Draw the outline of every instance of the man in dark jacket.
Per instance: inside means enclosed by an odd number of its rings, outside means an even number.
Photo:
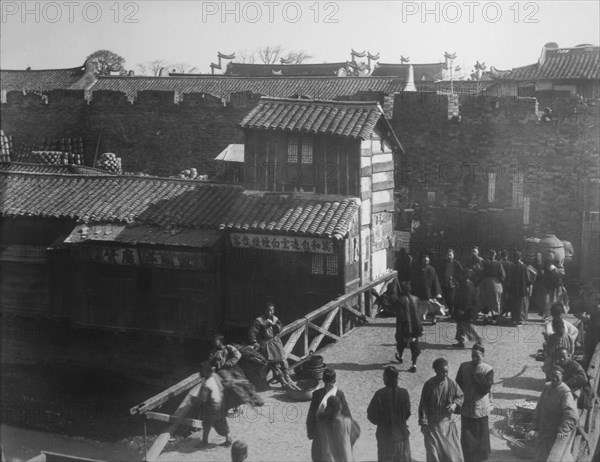
[[[411,358],[412,364],[409,372],[416,372],[417,359],[420,354],[420,350],[418,340],[423,334],[423,330],[420,317],[417,306],[418,302],[418,298],[410,294],[410,287],[409,283],[404,282],[399,284],[398,294],[393,304],[396,314],[396,334],[395,334],[397,353],[396,358],[400,364],[403,362],[402,356],[405,348],[408,346],[411,352]]]
[[[512,286],[514,279],[514,274],[515,264],[508,259],[508,252],[505,250],[500,250],[500,263],[505,273],[505,278],[502,284],[503,288],[502,303],[501,310],[503,315],[507,315],[511,314],[511,310],[512,304],[510,299]]]
[[[378,454],[378,462],[398,462],[411,460],[409,433],[406,423],[411,414],[410,398],[407,390],[398,386],[398,371],[392,366],[388,366],[384,369],[383,378],[385,387],[376,391],[367,409],[367,416],[370,422],[377,426],[376,434]]]
[[[423,255],[421,265],[411,271],[411,283],[412,293],[419,298],[419,311],[423,313],[429,313],[429,300],[435,298],[442,298],[441,289],[435,269],[429,264],[430,260],[428,255]],[[435,316],[433,318],[435,322]]]
[[[528,274],[527,266],[522,260],[522,253],[516,250],[515,255],[515,263],[512,269],[512,279],[511,283],[508,287],[512,321],[514,325],[520,325],[528,319],[529,297],[530,287],[531,283]]]
[[[570,354],[566,348],[561,348],[557,351],[555,364],[559,366],[563,369],[563,381],[571,390],[576,400],[576,402],[581,393],[581,389],[588,383],[588,379],[587,375],[580,364],[572,359]]]
[[[456,300],[456,294],[463,271],[462,265],[455,259],[454,251],[450,248],[447,252],[446,258],[440,268],[440,274],[443,298],[452,316],[456,317],[457,313]]]

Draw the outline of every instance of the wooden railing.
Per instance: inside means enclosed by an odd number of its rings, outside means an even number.
[[[294,367],[300,364],[309,357],[309,353],[317,350],[325,338],[339,340],[353,328],[345,330],[344,313],[349,313],[351,317],[364,321],[368,320],[363,311],[371,306],[371,297],[370,291],[375,287],[390,280],[396,276],[396,270],[381,276],[369,283],[344,295],[284,327],[279,335],[280,339],[287,338],[284,347],[287,357],[295,361]],[[145,461],[153,461],[157,460],[172,435],[180,425],[196,428],[201,428],[202,424],[199,420],[186,417],[192,406],[194,396],[196,396],[204,380],[199,373],[195,373],[178,383],[130,409],[131,414],[141,415],[148,419],[156,420],[170,424],[155,440],[150,449],[146,449]],[[187,392],[176,411],[171,415],[153,411],[168,401]],[[301,337],[303,338],[302,347],[299,355],[291,354]],[[146,420],[144,420],[144,446],[147,442],[146,435]],[[320,325],[316,322],[321,316],[325,318]],[[310,330],[316,331],[316,335],[311,339]],[[335,324],[337,328],[335,333],[329,330]]]
[[[594,395],[594,401],[590,410],[585,409],[579,410],[579,420],[575,429],[570,433],[569,437],[561,440],[557,439],[547,459],[548,462],[557,462],[572,459],[580,462],[591,460],[596,450],[600,430],[598,427],[598,399],[597,395],[600,382],[600,344],[598,344],[592,357],[587,372],[592,391]]]
[[[396,271],[391,271],[356,289],[343,295],[284,327],[278,336],[282,340],[287,358],[295,362],[291,368],[298,366],[308,358],[310,354],[317,351],[323,341],[327,338],[338,342],[353,329],[354,325],[350,321],[350,328],[346,330],[344,316],[366,322],[367,318],[365,311],[369,311],[372,301],[371,290],[378,285],[386,283],[398,275]],[[321,323],[316,321],[322,317]]]

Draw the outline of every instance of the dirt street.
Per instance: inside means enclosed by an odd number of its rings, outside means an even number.
[[[409,391],[413,412],[409,420],[413,461],[425,461],[423,439],[418,426],[417,409],[423,383],[434,374],[430,364],[438,357],[446,357],[450,366],[450,376],[455,377],[459,364],[470,359],[470,348],[456,349],[451,347],[454,342],[455,323],[441,322],[434,326],[427,325],[421,341],[422,351],[416,373],[409,373],[410,353],[407,349],[404,354],[404,363],[400,366],[395,360],[395,319],[375,319],[351,332],[342,342],[331,345],[322,351],[325,362],[337,371],[339,389],[344,391],[354,418],[359,422],[363,432],[354,449],[356,461],[376,461],[375,427],[367,420],[366,409],[374,392],[382,386],[382,369],[393,363],[400,368],[400,385]],[[514,407],[515,402],[537,397],[543,383],[541,364],[532,357],[542,344],[542,324],[538,321],[531,321],[520,327],[476,326],[486,345],[486,361],[495,369],[495,384],[493,388],[494,409],[490,421],[493,454],[490,460],[507,462],[519,460],[511,452],[500,435],[506,424],[506,410]],[[310,442],[306,436],[305,420],[309,404],[292,402],[277,388],[263,394],[266,405],[259,409],[243,408],[239,414],[229,419],[233,439],[244,439],[249,445],[249,461],[310,461]],[[230,450],[217,445],[224,440],[213,431],[210,438],[210,447],[202,450],[195,448],[201,437],[199,431],[174,447],[168,447],[158,460],[165,461],[230,461]]]

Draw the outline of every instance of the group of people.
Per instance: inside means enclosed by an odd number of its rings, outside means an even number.
[[[500,276],[507,273],[491,252],[487,263],[473,253],[473,266],[465,268],[455,260],[451,250],[441,271],[443,283],[437,288],[437,274],[424,257],[420,281],[413,296],[410,282],[393,279],[382,297],[382,303],[388,304],[396,314],[396,359],[402,364],[404,349],[409,348],[411,355],[411,372],[415,372],[420,351],[418,338],[424,334],[418,307],[422,297],[442,296],[457,321],[456,338],[462,348],[466,338],[475,341],[471,351],[471,360],[460,365],[455,380],[450,378],[448,362],[442,357],[432,363],[435,375],[424,384],[419,404],[418,417],[428,461],[486,461],[491,453],[488,417],[491,409],[490,395],[494,377],[493,368],[484,362],[485,349],[472,323],[478,311],[477,300],[495,300],[494,308],[501,308],[501,299],[489,295],[495,291]],[[292,385],[283,345],[278,336],[282,329],[273,304],[269,302],[264,313],[254,320],[249,330],[249,346],[243,347],[225,344],[221,335],[215,337],[213,350],[202,371],[205,379],[198,399],[207,405],[203,407],[203,444],[207,444],[212,427],[226,439],[224,445],[232,445],[226,418],[228,410],[243,403],[262,406],[262,401],[238,364],[243,355],[240,351],[249,351],[263,359],[265,376],[270,369],[274,381],[285,387]],[[573,357],[579,330],[562,317],[564,308],[561,302],[555,302],[548,311],[549,319],[544,326],[546,360],[543,367],[547,380],[542,390],[528,437],[536,440],[536,460],[546,460],[556,440],[566,438],[577,423],[578,407],[585,407],[586,388],[590,386],[585,371]],[[323,373],[323,388],[314,390],[306,422],[308,438],[312,440],[311,455],[314,462],[352,461],[354,445],[360,435],[360,425],[353,418],[344,393],[336,386],[336,372],[327,367]],[[398,369],[389,365],[383,372],[384,387],[376,392],[367,409],[368,420],[377,427],[376,436],[379,461],[410,461],[410,446],[407,422],[411,414],[410,399],[408,391],[398,386]],[[526,288],[530,285],[526,267],[517,254],[517,267],[509,270],[513,283],[509,299],[519,307],[513,311],[522,315],[525,301],[515,299],[515,285]],[[472,276],[474,267],[480,273],[479,298],[475,297],[475,283]],[[461,421],[460,433],[457,426],[458,415]]]
[[[420,303],[426,303],[433,299],[443,299],[451,314],[455,319],[463,321],[466,325],[480,312],[486,315],[494,325],[502,315],[510,316],[513,325],[519,325],[527,319],[532,285],[538,275],[538,271],[523,262],[523,255],[516,250],[514,261],[509,260],[507,250],[497,252],[489,249],[486,260],[480,256],[478,247],[474,247],[468,261],[463,265],[455,257],[455,252],[451,248],[447,251],[444,259],[436,270],[431,264],[429,255],[422,255],[420,264],[414,265],[411,258],[404,252],[398,260],[397,268],[400,282],[407,281],[411,283],[412,293],[419,298]],[[553,296],[548,295],[548,303],[556,301],[564,273],[558,266],[548,265],[547,272],[539,271],[539,277],[554,278],[548,285],[554,288]]]
[[[460,365],[455,381],[450,378],[448,362],[443,358],[436,359],[433,364],[435,375],[424,384],[418,410],[418,417],[428,461],[486,461],[491,451],[488,419],[490,408],[489,396],[494,379],[493,368],[483,361],[485,350],[479,343],[472,347],[472,360]],[[360,427],[353,419],[344,394],[336,385],[336,372],[328,367],[323,374],[324,387],[314,391],[306,422],[308,438],[312,440],[311,456],[314,462],[353,461],[352,448],[360,433]],[[411,415],[411,404],[408,391],[398,385],[398,370],[393,366],[387,366],[383,372],[383,388],[376,391],[367,408],[367,419],[376,426],[377,460],[383,462],[411,461],[411,450],[407,423]],[[460,414],[462,432],[458,431],[457,418]]]

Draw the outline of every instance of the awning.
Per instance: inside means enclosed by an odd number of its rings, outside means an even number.
[[[223,233],[217,230],[200,230],[190,229],[164,230],[157,227],[144,225],[131,226],[108,224],[100,224],[91,226],[77,225],[64,241],[68,244],[74,244],[96,242],[111,242],[115,243],[157,245],[181,246],[198,248],[203,247],[213,247]]]
[[[235,162],[239,162],[244,163],[244,144],[229,144],[215,159],[215,160]]]

